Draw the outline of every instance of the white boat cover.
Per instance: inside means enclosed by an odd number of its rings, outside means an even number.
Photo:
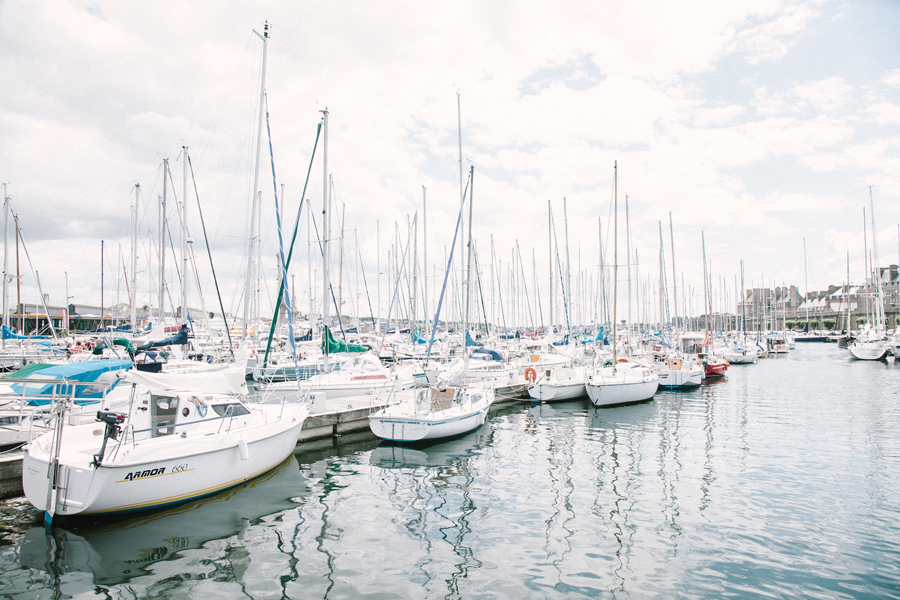
[[[468,368],[468,362],[466,358],[460,358],[453,364],[438,376],[436,384],[437,389],[442,390],[450,386],[459,386]]]
[[[235,357],[235,362],[221,370],[211,371],[202,371],[194,373],[148,373],[132,369],[119,376],[127,382],[144,385],[155,390],[190,392],[210,394],[227,394],[246,395],[248,392],[246,384],[246,352],[236,352]]]

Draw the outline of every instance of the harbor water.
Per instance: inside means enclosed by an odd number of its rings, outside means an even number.
[[[830,344],[800,344],[788,355],[729,368],[726,378],[686,393],[659,391],[652,402],[597,410],[587,400],[545,405],[509,404],[494,408],[485,426],[462,438],[422,447],[391,446],[366,435],[323,450],[298,452],[274,472],[239,488],[167,511],[120,520],[60,522],[50,535],[38,524],[7,537],[0,551],[0,596],[7,598],[584,598],[900,598],[900,364],[852,361],[847,351]]]

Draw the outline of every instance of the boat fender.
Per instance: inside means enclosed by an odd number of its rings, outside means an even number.
[[[533,383],[536,379],[536,373],[535,368],[529,367],[525,369],[524,376],[527,382]]]
[[[239,440],[238,445],[241,460],[249,460],[249,453],[247,444],[245,440]]]

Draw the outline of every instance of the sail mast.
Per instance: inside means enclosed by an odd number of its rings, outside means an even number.
[[[181,310],[180,319],[185,322],[187,318],[188,273],[188,251],[187,206],[188,154],[188,147],[186,144],[183,148],[184,155],[183,158],[183,191],[181,205],[182,209],[181,214],[182,235],[181,258],[182,265],[181,274]]]
[[[132,279],[132,285],[133,291],[131,295],[130,322],[132,335],[136,334],[136,317],[137,287],[136,283],[137,263],[138,217],[138,212],[140,189],[140,184],[135,184],[135,200],[133,212],[132,246],[131,251]],[[65,304],[68,306],[68,297]]]
[[[616,374],[617,356],[617,325],[616,321],[617,317],[617,271],[618,267],[617,256],[617,161],[614,161],[614,254],[613,277],[613,294],[612,343],[613,348],[612,351],[613,357],[612,373]]]
[[[7,328],[9,327],[8,294],[8,285],[9,281],[8,272],[8,251],[9,207],[9,197],[7,193],[7,184],[3,182],[4,208],[4,251],[3,258],[2,309],[3,313],[2,318],[2,325]],[[6,344],[6,339],[4,338],[2,344],[5,349]],[[68,297],[65,302],[68,306]]]
[[[322,241],[323,263],[323,295],[322,314],[323,336],[326,336],[326,329],[330,315],[329,288],[329,248],[330,226],[330,192],[328,168],[328,111],[327,107],[322,111],[323,117],[323,230]],[[327,344],[322,344],[326,351],[324,355],[324,370],[328,373],[328,359]]]
[[[256,230],[258,226],[257,219],[258,187],[259,169],[261,146],[261,139],[264,115],[266,62],[267,54],[267,44],[269,37],[269,26],[265,21],[263,34],[253,31],[263,42],[263,49],[261,74],[259,112],[256,150],[256,159],[252,200],[251,205],[247,253],[247,277],[245,285],[243,319],[242,339],[246,340],[250,315],[250,306],[253,293],[253,281],[256,276],[256,265],[254,261],[254,252],[257,239]]]
[[[161,326],[165,321],[165,291],[166,287],[165,282],[165,239],[166,223],[167,201],[167,185],[168,159],[163,159],[163,193],[161,201],[160,214],[160,240],[159,251],[160,271],[159,278],[158,319]]]
[[[474,170],[474,166],[470,166],[469,183],[469,222],[466,276],[467,282],[465,292],[464,323],[463,332],[463,349],[465,354],[466,337],[468,333],[470,304],[471,300],[471,290],[473,281],[471,276],[472,260],[473,255],[472,240],[473,206]]]
[[[429,317],[428,278],[427,242],[427,215],[426,188],[423,184],[422,188],[423,192],[423,297],[424,303],[423,326],[426,333],[429,329],[428,324]]]

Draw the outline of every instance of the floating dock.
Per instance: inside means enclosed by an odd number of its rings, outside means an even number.
[[[360,434],[369,431],[369,415],[385,406],[387,402],[376,396],[363,396],[346,398],[313,400],[311,414],[304,422],[297,445],[300,449],[352,433]],[[22,472],[23,452],[18,450],[0,455],[0,499],[15,498],[23,495],[22,482]],[[498,398],[492,406],[510,402],[520,402],[520,399]],[[399,394],[412,394],[412,389]]]

